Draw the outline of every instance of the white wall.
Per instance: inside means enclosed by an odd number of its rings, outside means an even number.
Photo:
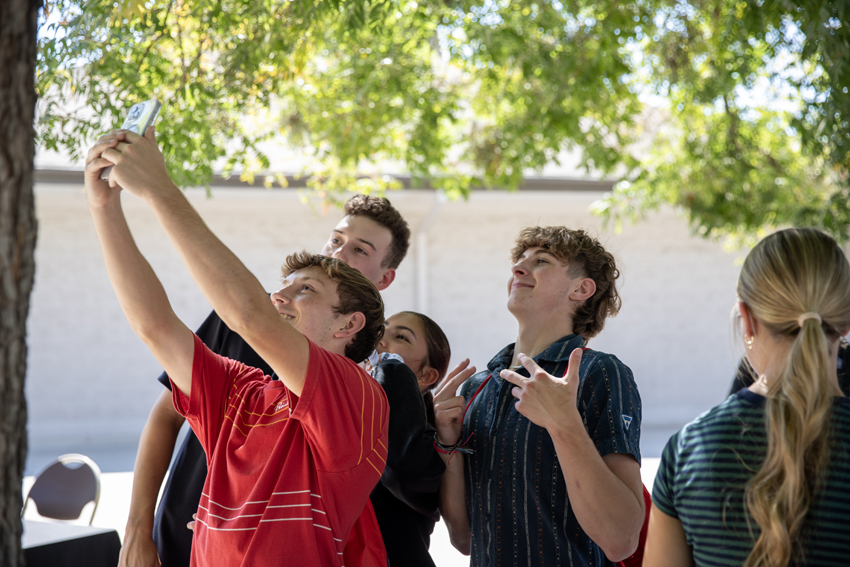
[[[736,256],[722,252],[720,245],[691,237],[684,221],[666,210],[618,234],[604,230],[587,208],[601,193],[565,191],[475,192],[469,200],[439,204],[433,191],[410,191],[389,194],[415,232],[437,204],[427,238],[427,258],[417,263],[415,244],[385,297],[388,313],[424,307],[417,300],[417,265],[423,266],[427,292],[424,310],[444,328],[452,344],[455,362],[467,356],[480,368],[516,335],[516,324],[504,306],[513,239],[520,228],[532,224],[561,224],[593,230],[620,261],[623,309],[591,347],[615,353],[634,370],[644,402],[644,455],[655,456],[671,431],[724,398],[735,368],[729,314],[735,298]],[[27,383],[32,448],[74,440],[108,443],[135,443],[151,406],[162,388],[155,380],[161,368],[126,323],[107,279],[81,185],[40,184],[35,188],[39,226],[36,277],[28,326],[30,355]],[[244,261],[269,291],[276,287],[280,262],[290,251],[319,249],[342,214],[339,210],[320,213],[303,204],[296,190],[216,189],[211,200],[199,189],[187,193],[213,231]],[[162,280],[178,315],[192,328],[200,324],[211,308],[197,290],[151,213],[137,199],[124,196],[125,209],[138,244]]]

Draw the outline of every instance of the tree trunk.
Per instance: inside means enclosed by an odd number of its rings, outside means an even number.
[[[34,255],[36,228],[33,194],[34,138],[33,126],[36,97],[34,89],[34,71],[36,58],[37,16],[42,0],[0,0],[0,566],[19,567],[24,565],[21,543],[22,525],[20,519],[22,503],[21,486],[27,450],[26,426],[27,416],[24,388],[27,356],[26,323],[34,274]]]

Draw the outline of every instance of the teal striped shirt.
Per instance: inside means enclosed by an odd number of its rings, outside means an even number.
[[[660,510],[681,521],[697,566],[741,566],[761,531],[746,510],[746,484],[764,461],[767,445],[764,422],[765,398],[744,389],[687,425],[669,440],[664,450],[653,489],[653,501]],[[810,567],[850,565],[850,398],[835,398],[831,420],[830,466],[824,483],[807,515],[798,556],[793,563]]]

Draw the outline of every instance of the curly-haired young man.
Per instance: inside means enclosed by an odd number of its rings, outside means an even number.
[[[471,565],[610,565],[631,555],[637,547],[645,510],[639,463],[641,401],[630,369],[612,355],[582,348],[601,331],[606,318],[617,314],[621,302],[614,283],[619,275],[612,255],[584,231],[557,227],[534,227],[521,230],[512,253],[514,263],[508,283],[508,308],[518,322],[519,332],[515,344],[508,345],[491,360],[487,370],[471,376],[463,385],[460,396],[453,396],[457,387],[474,368],[459,374],[435,396],[439,447],[447,464],[441,491],[441,509],[455,547],[471,556]]]

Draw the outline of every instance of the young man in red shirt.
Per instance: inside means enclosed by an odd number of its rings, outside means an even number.
[[[207,471],[204,451],[193,431],[189,430],[176,455],[158,507],[157,499],[172,457],[180,429],[186,419],[175,410],[170,391],[164,390],[153,406],[142,434],[135,466],[131,504],[118,567],[149,567],[161,563],[163,567],[186,567],[189,563],[193,533],[184,527],[197,509]],[[361,272],[382,292],[394,281],[396,270],[406,254],[409,244],[410,230],[401,215],[386,199],[356,194],[345,204],[345,215],[333,230],[320,254],[338,259]],[[223,323],[214,310],[196,331],[201,340],[216,353],[271,373],[271,368],[235,333]],[[170,389],[169,377],[164,372],[158,379]]]
[[[288,257],[283,269],[283,287],[269,298],[257,280],[209,230],[167,174],[162,158],[154,142],[137,137],[130,146],[113,135],[104,137],[89,151],[85,174],[89,203],[110,279],[130,324],[163,366],[172,382],[174,406],[190,421],[208,456],[209,472],[200,504],[191,565],[341,565],[350,531],[368,505],[368,495],[380,477],[386,457],[388,407],[382,389],[352,361],[367,357],[383,333],[383,305],[378,291],[360,272],[334,259],[304,253]],[[226,324],[243,337],[277,374],[278,382],[256,370],[212,353],[175,315],[159,281],[133,241],[121,207],[119,190],[99,179],[101,168],[116,163],[110,179],[150,205],[199,287]],[[358,534],[364,545],[381,545],[376,522],[360,523]]]

